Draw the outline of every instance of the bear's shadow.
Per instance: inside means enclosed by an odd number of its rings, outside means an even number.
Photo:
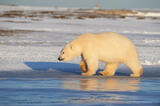
[[[57,71],[65,73],[67,73],[80,74],[81,72],[78,64],[69,63],[61,62],[25,62],[24,64],[31,68],[32,70],[37,71],[45,72],[50,71]]]
[[[68,74],[81,75],[81,71],[79,65],[79,64],[70,63],[60,62],[25,62],[24,64],[31,68],[31,69],[35,71],[39,71],[44,72],[44,73],[49,71],[52,72],[59,72],[59,74]],[[120,76],[129,76],[129,75],[128,71],[127,73],[125,72],[123,73],[118,71],[121,71],[121,69],[119,69],[117,70],[115,75]],[[98,76],[98,72],[104,70],[102,69],[98,69],[97,74]]]

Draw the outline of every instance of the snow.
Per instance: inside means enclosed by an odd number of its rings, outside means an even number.
[[[141,12],[137,12],[139,13],[135,16],[139,16],[152,17],[160,17],[160,13],[154,12],[149,12],[145,13]]]
[[[23,65],[25,61],[56,61],[60,51],[66,43],[70,41],[79,35],[83,33],[96,33],[100,32],[109,31],[120,33],[130,38],[134,43],[137,47],[141,62],[144,65],[159,65],[160,55],[159,57],[160,49],[160,32],[159,28],[160,28],[159,20],[137,20],[133,18],[121,19],[88,19],[84,20],[68,19],[54,19],[44,18],[39,21],[34,21],[23,23],[14,23],[15,19],[16,21],[21,20],[22,22],[23,18],[17,19],[19,18],[2,18],[1,20],[0,28],[3,29],[16,31],[17,30],[22,30],[22,33],[17,33],[13,36],[7,35],[9,36],[0,36],[0,46],[1,50],[0,55],[1,59],[4,64],[8,64],[11,62],[17,64],[17,63],[22,64],[15,67],[9,68],[9,66],[0,64],[1,65],[1,70],[12,70],[10,69],[18,70],[28,70],[28,67]],[[78,64],[80,59],[73,60]],[[7,22],[4,20],[12,20],[13,22]],[[27,32],[23,33],[23,31],[31,31]],[[23,20],[28,21],[26,19]],[[6,61],[6,63],[3,62]]]
[[[138,20],[133,17],[128,17],[124,19],[112,19],[102,18],[78,20],[79,19],[57,19],[44,17],[37,20],[33,20],[29,18],[19,17],[0,17],[0,88],[0,104],[10,106],[16,105],[17,106],[23,105],[32,106],[42,106],[65,105],[115,105],[138,105],[142,106],[151,105],[159,105],[160,72],[160,23],[159,19],[150,19]],[[57,59],[61,50],[67,43],[81,34],[87,32],[94,33],[103,32],[105,31],[110,31],[120,33],[131,39],[137,48],[140,60],[143,66],[143,70],[144,72],[142,78],[132,78],[128,77],[131,71],[123,65],[120,65],[114,77],[105,77],[96,75],[91,77],[84,77],[80,75],[81,72],[79,68],[80,57],[79,57],[67,62],[59,62]],[[99,67],[101,71],[104,68],[104,64],[100,62]],[[10,10],[10,8],[0,8],[0,11],[5,11],[6,9]],[[26,10],[23,8],[17,8],[19,9]]]

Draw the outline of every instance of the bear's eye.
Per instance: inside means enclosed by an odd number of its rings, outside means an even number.
[[[64,52],[61,53],[64,54]]]

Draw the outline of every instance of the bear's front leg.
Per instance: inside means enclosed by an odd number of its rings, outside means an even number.
[[[108,63],[105,68],[104,71],[100,71],[99,74],[105,76],[113,76],[114,75],[116,70],[119,65],[119,63]]]
[[[87,72],[87,66],[84,60],[82,59],[80,63],[80,68],[84,74],[85,73]]]
[[[90,59],[87,59],[86,63],[87,67],[87,72],[84,73],[83,71],[82,75],[85,76],[91,76],[95,74],[98,68],[98,60],[91,60],[94,58]]]

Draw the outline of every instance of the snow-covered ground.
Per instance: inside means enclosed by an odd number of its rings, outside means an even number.
[[[1,66],[1,71],[10,70],[28,70],[31,68],[24,65],[23,63],[27,61],[42,61],[57,62],[57,58],[60,51],[66,43],[70,41],[80,34],[88,32],[93,33],[103,32],[110,31],[120,33],[130,38],[134,43],[137,47],[140,59],[143,65],[160,65],[160,25],[159,20],[148,20],[150,19],[142,20],[138,20],[133,18],[121,19],[88,19],[84,20],[68,19],[54,19],[44,18],[39,21],[33,21],[29,19],[21,18],[0,18],[1,23],[0,28],[4,30],[8,30],[5,36],[0,36],[0,50]],[[74,62],[79,63],[79,59],[75,59]],[[15,32],[18,30],[20,32]]]
[[[28,18],[22,17],[0,17],[0,90],[1,94],[0,99],[0,104],[9,104],[9,106],[14,102],[15,105],[26,104],[34,105],[35,104],[39,104],[48,106],[58,102],[70,105],[75,103],[79,105],[83,104],[87,105],[91,104],[96,105],[104,105],[107,103],[115,103],[119,104],[124,103],[133,103],[143,105],[150,104],[156,105],[159,103],[158,98],[160,98],[159,86],[160,80],[159,78],[160,74],[160,19],[143,19],[139,20],[135,17],[130,17],[123,19],[118,18],[116,19],[99,18],[93,19],[85,19],[81,20],[77,19],[57,19],[45,17]],[[139,54],[139,57],[144,69],[144,74],[142,79],[137,79],[126,77],[131,72],[124,66],[122,64],[118,70],[117,76],[125,76],[125,77],[105,78],[107,77],[96,76],[87,78],[80,76],[80,71],[79,66],[80,58],[77,58],[65,63],[57,61],[61,49],[62,49],[66,43],[83,33],[89,32],[92,33],[105,32],[107,31],[116,32],[124,35],[130,38],[136,46]],[[100,63],[100,68],[104,69],[104,64]],[[1,8],[1,12],[6,11]],[[16,79],[20,77],[24,77],[21,79]],[[16,94],[16,88],[19,93]],[[157,97],[157,100],[152,98]],[[43,79],[44,77],[50,79]],[[35,96],[38,99],[34,99]]]

